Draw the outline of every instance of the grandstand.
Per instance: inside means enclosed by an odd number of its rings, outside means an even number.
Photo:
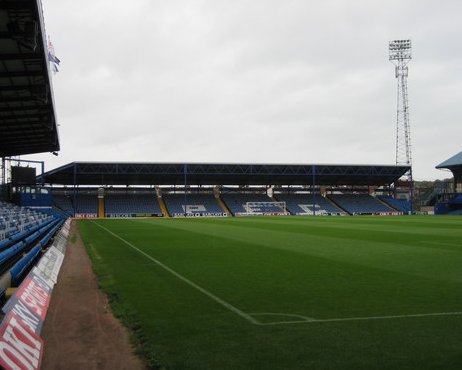
[[[435,214],[443,214],[462,215],[462,152],[460,152],[435,167],[438,169],[447,169],[451,171],[454,179],[452,191],[436,194],[437,202],[435,206]]]
[[[99,217],[162,217],[164,213],[161,208],[161,203],[164,202],[167,214],[173,217],[224,216],[239,216],[253,214],[272,215],[285,214],[284,203],[288,214],[293,215],[314,215],[321,216],[326,215],[393,214],[410,214],[410,202],[403,199],[396,199],[386,195],[373,196],[365,193],[355,194],[331,194],[324,196],[317,193],[298,192],[284,193],[275,193],[272,198],[263,193],[246,191],[226,190],[219,195],[218,199],[212,192],[206,193],[187,193],[169,190],[164,191],[162,197],[158,198],[156,192],[147,188],[125,189],[111,189],[105,189],[104,195],[100,199],[104,205],[105,213]],[[53,205],[57,211],[67,216],[75,216],[79,218],[92,218],[98,216],[98,197],[96,189],[80,188],[74,192],[60,188],[52,188]],[[252,210],[248,210],[248,203],[254,203]]]
[[[80,188],[73,190],[58,188],[52,188],[53,205],[57,211],[65,215],[81,218],[108,217],[160,217],[165,214],[174,217],[229,216],[240,216],[252,214],[273,215],[287,214],[294,215],[314,215],[318,216],[337,215],[382,214],[408,214],[410,210],[410,202],[406,200],[395,199],[390,196],[382,195],[375,197],[366,193],[330,194],[325,196],[299,191],[288,193],[276,193],[271,198],[265,193],[247,190],[242,191],[226,189],[216,197],[212,192],[185,192],[167,188],[162,193],[162,197],[158,198],[157,193],[149,188],[118,189],[112,188],[105,189],[99,200],[104,207],[103,214],[98,214],[98,193],[96,188]],[[165,212],[161,207],[162,202],[166,206]],[[252,210],[248,208],[251,203]]]
[[[370,186],[388,188],[407,171],[408,166],[281,165],[231,164],[172,163],[74,162],[44,173],[38,179],[53,186],[54,202],[57,207],[68,213],[74,212],[79,217],[95,217],[98,213],[98,203],[96,187],[102,187],[107,193],[103,201],[108,217],[119,214],[132,216],[170,214],[174,216],[189,216],[222,215],[228,212],[232,215],[259,214],[282,214],[286,211],[276,201],[285,202],[290,214],[307,215],[332,215],[390,213],[399,211],[386,205],[386,203],[369,196],[368,190]],[[360,188],[362,192],[357,199],[351,200],[356,206],[349,210],[344,209],[338,204],[319,194],[319,186],[329,186],[331,193],[335,193],[337,188],[343,193],[346,188]],[[164,203],[167,210],[158,209],[155,204],[146,212],[137,209],[144,200],[138,200],[135,194],[143,189],[147,192],[155,185],[163,195],[159,200],[160,209]],[[266,195],[271,185],[280,186],[305,186],[305,190],[294,190],[286,194],[282,192],[275,194],[275,200]],[[123,185],[128,186],[125,190],[125,200],[118,196],[109,195],[118,187]],[[254,205],[251,212],[247,209],[249,203],[262,203],[258,209]],[[313,196],[303,199],[304,195],[314,193],[315,208],[312,208]],[[212,196],[212,187],[217,191]],[[184,185],[188,189],[185,196]],[[106,181],[101,184],[102,177]],[[104,212],[99,216],[104,217]]]
[[[55,152],[60,149],[56,118],[52,83],[49,69],[47,43],[40,1],[2,1],[0,9],[0,32],[2,36],[0,40],[1,59],[0,68],[0,133],[0,157],[12,156],[45,152]]]
[[[12,156],[50,152],[57,154],[60,148],[47,46],[41,1],[1,1],[0,6],[0,153],[1,160],[0,209],[0,299],[2,303],[2,320],[0,326],[0,345],[3,349],[0,353],[0,367],[7,370],[20,368],[39,369],[43,351],[43,342],[40,336],[52,291],[63,259],[70,223],[51,209],[51,198],[46,190],[35,184],[34,174],[28,180],[16,178],[11,163]],[[35,172],[16,166],[16,175]],[[7,178],[7,163],[12,169],[11,183]],[[13,159],[18,162],[38,162],[30,160]]]

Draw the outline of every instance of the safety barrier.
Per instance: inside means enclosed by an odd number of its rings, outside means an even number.
[[[70,227],[70,220],[67,220],[54,240],[52,246],[47,250],[38,263],[29,273],[15,292],[2,309],[5,316],[0,325],[0,365],[5,369],[40,369],[43,352],[44,343],[40,336],[51,298],[52,291],[57,281],[57,277],[63,261]],[[30,264],[41,251],[41,243],[46,241],[49,235],[54,233],[60,225],[56,224],[48,234],[17,263],[10,271],[11,275],[20,276]]]

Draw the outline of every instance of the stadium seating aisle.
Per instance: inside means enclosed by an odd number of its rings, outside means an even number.
[[[164,194],[162,197],[171,216],[184,216],[186,212],[188,216],[226,216],[226,215],[213,194],[186,194],[181,194]]]

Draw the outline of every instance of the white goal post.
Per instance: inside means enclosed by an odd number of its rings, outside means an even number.
[[[279,202],[268,202],[246,202],[244,206],[247,215],[283,215],[288,214],[286,207],[286,202]]]

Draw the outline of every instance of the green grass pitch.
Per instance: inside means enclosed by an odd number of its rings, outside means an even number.
[[[462,369],[462,217],[397,216],[393,217],[266,217],[185,219],[80,220],[78,224],[101,286],[111,297],[113,310],[133,331],[152,367],[157,363],[168,369],[266,369]]]

